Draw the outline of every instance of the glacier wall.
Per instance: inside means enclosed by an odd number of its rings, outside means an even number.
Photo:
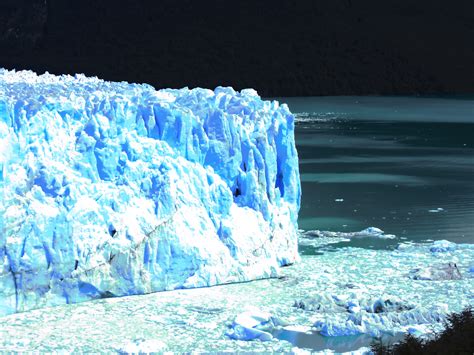
[[[113,83],[81,75],[71,76],[38,75],[29,71],[16,72],[0,69],[0,224],[0,315],[47,306],[84,301],[96,298],[148,293],[156,291],[206,286],[275,276],[279,267],[297,261],[297,217],[301,195],[297,155],[294,139],[294,118],[286,105],[262,100],[253,89],[243,90],[239,93],[230,88],[165,90],[158,91],[146,84]]]

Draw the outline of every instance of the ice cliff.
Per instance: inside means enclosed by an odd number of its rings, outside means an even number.
[[[297,215],[300,203],[300,187],[297,155],[294,139],[294,118],[286,105],[262,100],[253,89],[243,90],[239,93],[230,88],[205,89],[157,90],[148,85],[109,82],[81,75],[71,76],[38,75],[28,71],[17,72],[0,69],[0,224],[0,315],[46,306],[84,301],[95,298],[147,293],[164,290],[205,286],[269,277],[276,274],[279,267],[297,260]]]

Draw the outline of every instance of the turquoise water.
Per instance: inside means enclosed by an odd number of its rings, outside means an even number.
[[[380,248],[391,247],[400,242],[400,238],[415,241],[446,239],[456,242],[474,243],[474,98],[341,97],[315,97],[311,98],[279,98],[280,102],[286,102],[297,117],[296,139],[299,156],[303,194],[299,222],[300,228],[351,232],[374,226],[400,237],[396,240],[353,240],[350,245]]]

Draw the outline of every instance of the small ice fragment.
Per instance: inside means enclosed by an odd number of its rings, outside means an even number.
[[[437,213],[442,212],[445,210],[442,208],[438,208],[434,209],[431,209],[427,212],[433,213]]]
[[[337,198],[333,201],[338,202],[342,202],[345,200],[342,198]]]

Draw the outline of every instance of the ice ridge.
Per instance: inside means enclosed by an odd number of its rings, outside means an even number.
[[[218,87],[214,91],[205,89],[156,90],[149,85],[109,82],[80,75],[72,76],[38,75],[30,71],[11,71],[0,69],[0,224],[0,315],[41,307],[105,297],[139,294],[171,289],[206,286],[268,277],[276,274],[279,267],[297,261],[297,218],[301,194],[297,155],[294,139],[294,117],[286,106],[274,101],[264,101],[251,89],[235,92],[232,88]]]

